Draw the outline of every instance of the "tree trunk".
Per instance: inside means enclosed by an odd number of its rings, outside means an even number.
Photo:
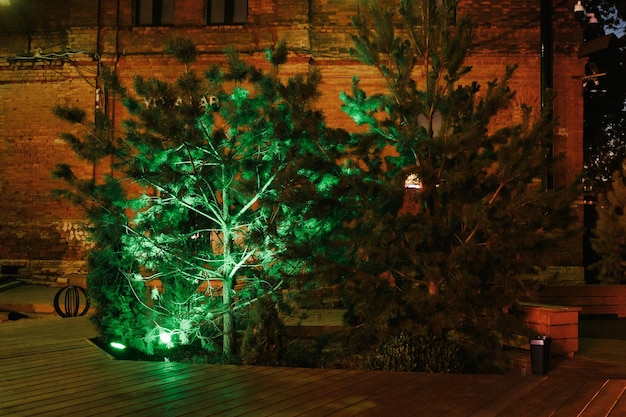
[[[223,293],[222,297],[224,305],[226,309],[223,318],[223,355],[228,358],[232,357],[235,349],[235,342],[234,338],[235,330],[235,322],[232,307],[232,295],[230,282],[224,282],[222,289]]]
[[[224,306],[223,325],[223,355],[227,358],[232,358],[235,350],[235,321],[233,308],[234,270],[236,264],[233,259],[233,233],[230,220],[230,191],[227,187],[222,194],[222,216],[223,258],[223,269],[222,298]],[[222,171],[222,180],[224,184],[228,183],[228,177],[223,169]]]

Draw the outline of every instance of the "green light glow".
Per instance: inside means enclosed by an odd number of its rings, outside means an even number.
[[[171,342],[171,333],[167,332],[160,332],[159,337],[160,341],[164,344],[169,345]]]
[[[117,342],[111,342],[110,345],[112,347],[119,350],[123,350],[127,348],[126,347],[124,344]]]

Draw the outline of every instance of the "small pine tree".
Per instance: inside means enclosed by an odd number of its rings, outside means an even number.
[[[343,198],[343,204],[349,204],[355,216],[344,257],[346,268],[342,276],[351,322],[373,343],[390,333],[407,332],[445,333],[484,350],[497,351],[510,333],[512,316],[505,315],[528,290],[524,277],[540,264],[539,253],[550,246],[571,217],[568,209],[572,194],[547,193],[540,184],[549,168],[545,150],[555,124],[545,113],[533,123],[531,109],[525,107],[520,124],[496,127],[492,120],[508,108],[515,93],[508,87],[515,68],[506,68],[502,79],[489,82],[485,90],[476,82],[467,82],[471,69],[464,62],[472,43],[472,26],[468,17],[456,16],[456,1],[401,0],[398,14],[374,1],[353,21],[356,28],[354,57],[377,69],[389,92],[370,95],[361,89],[356,77],[351,94],[343,94],[344,110],[358,125],[368,127],[366,132],[353,134],[349,145],[355,161],[349,166],[354,183],[351,193]]]
[[[598,271],[598,279],[604,283],[622,284],[626,282],[626,184],[623,170],[613,173],[611,185],[604,192],[599,194],[596,209],[598,216],[597,222],[593,231],[592,247],[601,259],[589,267]]]
[[[121,238],[128,220],[124,207],[119,203],[126,200],[126,193],[118,179],[111,175],[105,175],[102,181],[97,181],[94,170],[91,178],[77,178],[68,164],[59,164],[52,173],[54,177],[65,180],[70,189],[52,191],[54,197],[63,198],[84,209],[89,223],[86,229],[93,245],[88,256],[88,294],[92,302],[97,308],[91,318],[102,337],[108,340],[136,340],[142,336],[134,328],[114,324],[140,320],[145,317],[141,303],[134,295],[138,291],[143,291],[143,285],[136,283],[130,286],[122,271],[128,271],[130,260],[122,254]],[[118,145],[115,140],[111,121],[100,111],[96,112],[94,122],[89,122],[83,109],[63,107],[56,107],[52,110],[58,118],[80,126],[87,133],[83,139],[73,134],[65,133],[61,135],[62,139],[71,146],[78,158],[96,166],[118,152]]]
[[[271,67],[266,72],[245,63],[234,50],[227,53],[226,67],[211,67],[203,79],[189,68],[199,54],[191,42],[177,38],[165,50],[185,66],[182,74],[173,84],[159,79],[135,77],[133,94],[123,87],[113,72],[104,73],[107,89],[123,102],[129,113],[121,140],[113,142],[109,125],[103,155],[113,155],[118,162],[115,176],[95,193],[88,190],[96,208],[90,213],[97,250],[91,255],[90,290],[95,295],[101,332],[110,337],[117,336],[148,354],[158,349],[198,342],[207,350],[220,351],[228,360],[236,354],[237,314],[252,310],[243,308],[286,284],[290,275],[306,265],[306,259],[286,255],[288,245],[306,244],[323,229],[324,222],[308,214],[323,180],[315,169],[335,162],[320,144],[326,132],[321,115],[310,107],[319,94],[319,73],[313,70],[282,80],[278,71],[288,56],[285,42],[266,54]],[[85,125],[89,133],[82,140],[71,135],[63,136],[82,157],[81,149],[94,149],[104,140],[101,130]],[[85,123],[70,116],[80,110],[59,108],[56,115],[71,122]],[[67,166],[63,176],[74,186],[79,185]],[[305,197],[286,199],[285,195],[309,192]],[[66,196],[80,196],[84,190],[76,188]]]
[[[240,357],[244,363],[248,365],[269,366],[278,366],[283,364],[283,359],[286,352],[286,333],[284,323],[280,318],[277,303],[268,296],[261,299],[251,307],[252,311],[247,316],[248,323],[242,340]]]

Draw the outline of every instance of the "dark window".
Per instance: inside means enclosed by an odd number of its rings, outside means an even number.
[[[175,0],[136,0],[135,21],[135,25],[146,26],[171,25],[174,23],[174,6]]]
[[[237,24],[241,24],[246,22],[248,13],[248,4],[247,0],[207,0],[207,17],[206,22],[210,25]]]

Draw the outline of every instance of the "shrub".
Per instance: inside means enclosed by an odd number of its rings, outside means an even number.
[[[447,373],[461,373],[465,371],[464,360],[464,351],[459,345],[443,337],[428,335],[409,335],[403,333],[390,339],[377,348],[366,360],[364,365],[367,369],[378,370],[412,372]]]
[[[240,355],[243,362],[249,365],[272,366],[282,365],[283,359],[286,349],[286,339],[284,323],[279,317],[277,308],[275,302],[269,297],[263,297],[254,303],[249,318],[250,319],[243,338]]]

